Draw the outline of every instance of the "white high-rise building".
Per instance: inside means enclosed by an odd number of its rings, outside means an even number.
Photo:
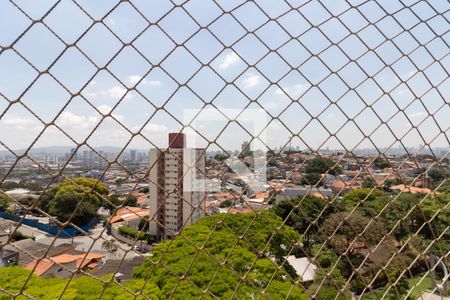
[[[185,226],[192,224],[197,220],[205,215],[205,193],[201,186],[205,177],[205,153],[204,149],[189,149],[185,147],[185,136],[181,133],[169,133],[169,147],[166,149],[151,149],[149,162],[150,164],[150,216],[154,216],[149,225],[149,233],[160,238],[170,238]]]

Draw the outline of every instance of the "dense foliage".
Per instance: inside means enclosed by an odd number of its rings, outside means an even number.
[[[195,224],[186,228],[171,241],[166,241],[154,246],[151,256],[143,264],[134,270],[133,280],[124,284],[134,293],[142,288],[146,296],[152,299],[165,299],[171,296],[176,299],[204,298],[243,299],[306,299],[311,296],[317,299],[351,299],[353,293],[359,294],[370,292],[365,289],[369,285],[376,290],[363,296],[370,300],[386,291],[389,300],[406,294],[411,287],[411,281],[427,271],[429,255],[444,257],[450,250],[450,235],[447,228],[450,223],[450,189],[446,184],[434,195],[387,193],[374,188],[359,189],[348,193],[343,198],[332,201],[312,196],[280,200],[273,205],[272,211],[264,211],[257,214],[213,215],[201,219]],[[102,298],[111,299],[129,299],[130,295],[114,283],[106,286],[97,280],[83,276],[71,281],[64,294],[66,299],[93,299],[106,288]],[[288,263],[281,268],[276,268],[287,254],[310,257],[318,267],[314,280],[305,292],[299,284],[292,283],[298,277]],[[33,276],[25,288],[26,293],[36,298],[53,299],[59,295],[67,283],[66,279],[43,279]],[[19,291],[29,273],[21,267],[0,268],[0,288],[13,293]],[[120,233],[137,238],[136,231],[123,226]],[[53,197],[58,194],[65,185],[61,182]],[[0,299],[10,297],[0,293]],[[448,259],[444,259],[445,264],[450,265]]]
[[[6,191],[15,189],[22,188],[28,189],[32,191],[39,191],[43,190],[43,186],[40,184],[36,182],[24,179],[18,182],[14,182],[10,181],[11,182],[5,182],[1,185],[1,189],[5,190]]]
[[[156,237],[146,233],[143,231],[137,230],[131,227],[127,226],[123,226],[119,227],[119,233],[122,235],[134,240],[135,239],[137,238],[139,240],[145,241],[148,243],[152,243],[156,241]]]
[[[150,281],[159,287],[164,297],[169,296],[178,281],[177,277],[184,275],[176,294],[187,299],[200,297],[201,290],[208,289],[214,296],[227,299],[234,297],[238,299],[248,299],[262,297],[262,299],[284,299],[292,288],[289,299],[306,299],[306,296],[298,286],[293,285],[286,272],[278,269],[264,254],[269,252],[278,258],[282,257],[300,237],[294,230],[286,226],[282,226],[281,219],[270,212],[264,212],[258,215],[252,214],[246,214],[226,215],[225,219],[221,222],[225,215],[215,215],[201,219],[196,224],[185,229],[175,240],[163,242],[152,250],[152,256],[146,263],[135,270],[135,277],[141,279],[150,276]],[[267,287],[266,295],[260,292]],[[209,299],[211,295],[205,294],[205,298]]]
[[[265,256],[270,253],[279,259],[291,249],[291,245],[300,240],[301,236],[289,227],[283,226],[281,218],[270,212],[264,212],[257,214],[215,215],[203,218],[193,225],[188,227],[172,241],[166,241],[154,247],[150,258],[142,265],[135,269],[133,281],[123,283],[131,291],[136,292],[143,288],[147,299],[167,299],[172,295],[172,299],[197,299],[203,295],[202,299],[220,298],[225,299],[287,299],[307,299],[307,295],[299,286],[294,284],[285,270],[277,269],[273,261]],[[129,299],[133,297],[113,282],[106,286],[97,280],[86,276],[82,276],[71,281],[64,293],[64,299],[96,299],[106,287],[101,299]],[[67,284],[68,279],[43,279],[33,275],[23,291],[33,297],[43,299],[57,299]],[[11,293],[19,292],[30,272],[20,267],[0,268],[0,287]],[[10,299],[8,295],[0,293],[0,299]]]
[[[58,184],[53,186],[39,201],[39,207],[50,214],[58,218],[61,222],[65,222],[69,220],[73,223],[80,226],[85,225],[91,221],[97,214],[98,208],[105,202],[103,199],[108,193],[107,187],[101,182],[97,182],[97,180],[88,178],[75,178],[70,180],[64,180]]]
[[[229,158],[230,156],[226,153],[217,153],[216,155],[215,153],[214,159],[215,159],[219,161],[223,161]]]
[[[322,174],[327,172],[332,175],[335,175],[342,172],[342,168],[338,165],[332,160],[328,158],[324,157],[317,157],[309,161],[305,168],[305,172],[308,173],[315,173]]]
[[[0,211],[5,210],[7,210],[10,204],[11,200],[6,194],[0,193]]]
[[[300,183],[304,185],[316,185],[320,186],[323,185],[323,181],[321,181],[322,177],[322,174],[327,173],[331,175],[336,175],[342,172],[341,167],[332,160],[328,158],[316,157],[308,162],[305,168],[305,173],[302,178]]]
[[[404,193],[400,194],[387,193],[375,188],[360,189],[348,193],[341,199],[330,201],[315,197],[295,198],[278,201],[271,209],[305,238],[301,252],[313,258],[319,267],[316,277],[307,292],[319,299],[333,299],[339,293],[338,299],[351,299],[350,291],[356,293],[367,292],[364,288],[370,284],[377,287],[390,286],[389,282],[398,282],[388,293],[392,296],[404,295],[408,290],[408,276],[418,276],[428,269],[427,265],[430,253],[443,258],[450,250],[450,234],[447,229],[450,222],[450,191],[448,186],[440,189],[438,195],[428,195]],[[411,272],[401,275],[407,267]],[[444,262],[450,267],[450,261],[444,258]],[[346,286],[344,294],[338,292]],[[328,272],[331,276],[325,276]],[[396,253],[402,246],[401,251]],[[380,271],[384,266],[384,271]]]
[[[118,194],[113,194],[108,197],[108,201],[104,201],[104,202],[103,206],[108,209],[113,210],[120,206],[136,206],[137,204],[137,197],[130,195],[125,196],[121,199]]]
[[[373,162],[374,167],[375,167],[379,169],[384,169],[389,167],[390,165],[388,161],[380,157],[377,157]]]

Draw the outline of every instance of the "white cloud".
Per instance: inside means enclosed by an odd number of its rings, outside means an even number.
[[[130,83],[134,85],[139,82],[142,84],[148,85],[157,86],[161,85],[161,81],[157,80],[148,80],[144,78],[141,82],[142,76],[138,75],[130,75],[128,79]]]
[[[295,98],[296,98],[302,95],[308,88],[306,85],[302,84],[298,84],[294,85],[285,87],[282,89],[279,88],[274,92],[279,95],[283,95],[287,94],[292,97]]]
[[[96,108],[104,115],[106,115],[110,113],[112,109],[113,108],[108,105],[101,105]],[[125,122],[125,117],[122,115],[116,113],[112,113],[111,115],[120,122],[123,123]],[[114,110],[117,111],[118,109]]]
[[[121,98],[127,91],[127,89],[121,86],[116,86],[108,90],[108,95],[114,98]]]
[[[166,134],[168,131],[168,127],[164,126],[166,125],[161,125],[152,123],[148,123],[142,130],[143,133],[150,134]],[[138,132],[141,127],[142,126],[134,126],[134,127],[130,129],[134,132]]]
[[[106,105],[101,105],[97,107],[98,110],[103,114],[105,115],[110,113],[108,112],[110,112],[112,108],[110,106]]]
[[[426,115],[426,113],[422,111],[421,112],[417,112],[409,114],[409,117],[414,118],[420,117]]]
[[[145,79],[144,80],[144,84],[148,85],[157,86],[161,85],[161,81],[157,80],[153,80],[149,81]]]
[[[168,131],[168,129],[165,125],[161,125],[150,123],[144,127],[144,129],[145,131],[155,133],[159,133]]]
[[[243,81],[245,89],[246,88],[250,88],[259,85],[261,81],[261,77],[259,75],[255,74],[249,74]]]
[[[94,92],[85,92],[85,94],[84,92],[85,96],[92,98],[98,97],[96,96],[98,95]]]
[[[142,78],[142,76],[138,75],[130,75],[128,79],[130,83],[134,85],[135,84],[139,82]]]
[[[408,72],[403,76],[408,79],[414,75],[417,71],[416,70],[412,70]]]
[[[240,60],[239,56],[234,52],[229,52],[231,53],[226,54],[219,66],[220,69],[226,69],[230,67],[232,65],[236,63]]]
[[[32,120],[19,117],[6,117],[1,120],[2,124],[3,123],[7,126],[12,127],[16,129],[25,129],[30,125],[34,123],[34,121]]]
[[[63,127],[71,127],[79,129],[86,129],[94,125],[98,122],[98,117],[92,116],[77,115],[67,111],[63,112],[62,112],[57,120],[57,124]]]

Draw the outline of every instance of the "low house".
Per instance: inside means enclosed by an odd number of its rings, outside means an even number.
[[[0,267],[5,267],[10,266],[17,265],[19,260],[19,252],[17,251],[13,251],[5,249],[3,249],[0,245]]]
[[[137,203],[136,203],[138,207],[144,208],[149,207],[150,203],[150,199],[149,195],[142,195],[137,198]]]
[[[87,253],[69,254],[65,253],[48,258],[44,258],[40,260],[34,260],[25,266],[26,269],[33,270],[33,274],[43,277],[58,277],[63,278],[71,276],[73,272],[77,272],[81,270],[86,271],[90,271],[96,269],[102,264],[101,261],[105,256],[105,254],[99,253]]]
[[[435,196],[437,193],[427,188],[422,188],[406,185],[402,184],[398,184],[400,185],[396,185],[389,188],[392,190],[398,190],[402,192],[410,193],[415,194],[419,193],[420,194],[429,194]]]
[[[286,187],[282,189],[282,198],[286,197],[305,196],[305,195],[318,196],[321,198],[331,197],[334,195],[333,190],[320,187],[319,188],[315,187],[305,186],[298,186],[294,187]]]
[[[302,282],[308,282],[313,281],[315,277],[315,273],[317,269],[317,265],[316,265],[310,261],[308,257],[303,257],[297,258],[293,255],[285,257],[286,261],[293,267],[296,272],[298,276],[300,276]]]
[[[18,241],[3,246],[2,250],[13,252],[18,252],[18,259],[17,264],[23,266],[27,265],[31,262],[36,258],[40,258],[47,254],[49,257],[62,254],[71,252],[75,250],[75,245],[69,244],[63,244],[55,246],[55,245],[48,249],[50,247],[48,245],[36,242],[31,239],[26,239]]]
[[[330,187],[332,191],[336,194],[344,195],[346,193],[361,188],[362,180],[363,179],[357,178],[356,178],[349,181],[344,181],[340,179],[335,180],[330,183]]]
[[[267,207],[267,202],[263,199],[255,199],[251,198],[253,199],[245,199],[245,201],[244,201],[246,205],[254,209],[255,210],[259,210],[263,209]]]
[[[9,233],[6,231],[0,228],[0,246],[7,243],[9,239],[10,233]]]
[[[149,217],[151,211],[147,208],[134,207],[126,206],[127,207],[120,208],[116,213],[110,220],[110,224],[118,223],[122,223],[127,226],[137,228],[142,218]]]

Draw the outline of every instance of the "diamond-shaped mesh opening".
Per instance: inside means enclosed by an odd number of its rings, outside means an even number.
[[[273,1],[174,0],[160,1],[96,1],[74,0],[32,2],[0,0],[0,299],[12,299],[126,299],[448,299],[450,261],[449,66],[448,1],[277,0]]]

